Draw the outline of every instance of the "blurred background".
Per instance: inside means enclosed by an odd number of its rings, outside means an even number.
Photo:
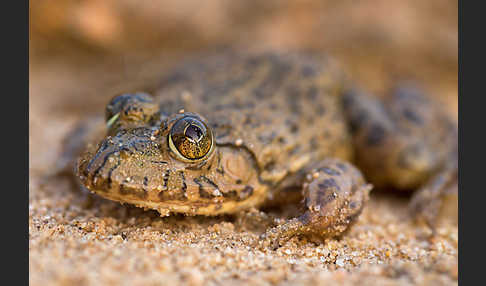
[[[30,68],[34,83],[59,72],[64,74],[59,78],[73,77],[74,81],[68,80],[71,84],[84,86],[83,95],[96,101],[102,91],[100,85],[111,85],[114,90],[120,82],[148,80],[154,70],[167,70],[181,59],[190,55],[231,47],[244,50],[265,49],[294,50],[308,50],[330,54],[340,60],[345,68],[358,83],[372,91],[382,92],[395,80],[400,78],[415,79],[430,91],[431,95],[443,100],[453,113],[457,108],[458,34],[458,4],[456,0],[427,0],[315,1],[311,0],[293,1],[265,0],[228,1],[222,0],[199,1],[191,0],[179,1],[91,0],[30,0]],[[76,97],[81,94],[74,93],[61,95],[65,97]],[[91,90],[89,80],[95,81]],[[32,95],[43,96],[38,93]]]

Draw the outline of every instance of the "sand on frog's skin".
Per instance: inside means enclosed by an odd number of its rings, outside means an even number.
[[[340,239],[329,239],[321,243],[314,243],[305,238],[294,238],[277,250],[260,251],[251,245],[272,221],[264,212],[254,211],[231,217],[193,217],[175,216],[160,218],[156,212],[118,204],[84,192],[75,187],[68,177],[46,177],[54,168],[58,160],[63,137],[72,129],[79,115],[74,113],[69,100],[64,99],[68,85],[85,80],[57,72],[50,76],[39,73],[31,77],[29,148],[30,155],[29,198],[29,285],[250,285],[316,285],[320,284],[331,285],[453,285],[457,284],[458,268],[458,235],[457,220],[444,219],[434,237],[426,226],[413,224],[407,211],[408,197],[375,193],[356,225]],[[269,214],[282,217],[296,210],[290,206],[285,213],[275,211]],[[100,87],[85,85],[84,89]],[[89,110],[102,107],[92,105]],[[46,90],[58,92],[45,94]]]

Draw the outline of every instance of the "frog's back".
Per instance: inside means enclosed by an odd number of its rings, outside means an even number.
[[[154,95],[160,103],[162,112],[170,115],[182,109],[186,111],[199,113],[206,117],[215,134],[218,144],[232,144],[245,146],[254,154],[262,170],[268,170],[267,174],[282,174],[291,169],[296,170],[311,159],[315,160],[328,156],[332,156],[349,159],[351,150],[350,138],[340,104],[340,96],[344,83],[344,76],[334,62],[325,57],[315,57],[299,54],[269,54],[245,55],[232,53],[207,57],[203,60],[184,65],[162,80]]]

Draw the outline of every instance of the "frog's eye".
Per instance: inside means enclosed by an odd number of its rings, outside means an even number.
[[[213,148],[213,135],[211,130],[204,121],[197,117],[192,115],[187,115],[175,121],[170,131],[168,140],[171,151],[176,154],[177,157],[183,161],[188,162],[195,162],[206,158],[210,155]]]

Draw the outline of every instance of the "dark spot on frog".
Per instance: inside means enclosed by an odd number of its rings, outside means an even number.
[[[272,103],[269,105],[269,109],[272,110],[276,110],[278,107],[278,105],[274,103]]]
[[[317,73],[316,68],[311,66],[305,65],[307,66],[303,66],[301,70],[302,75],[306,78],[315,76]]]
[[[307,96],[309,100],[315,101],[317,99],[318,93],[318,89],[314,86],[312,86],[307,92]]]
[[[414,111],[410,109],[406,108],[403,110],[403,114],[405,118],[411,122],[418,124],[423,124],[423,121],[421,117]]]
[[[304,225],[306,225],[310,223],[312,218],[312,214],[309,212],[305,212],[304,214],[298,217],[298,220]]]
[[[181,177],[182,181],[182,190],[184,193],[184,195],[187,189],[187,186],[185,177],[184,172],[180,171],[179,173]]]
[[[163,187],[165,191],[167,188],[167,184],[169,179],[170,173],[170,169],[167,169],[163,176]]]
[[[143,185],[146,187],[148,184],[148,177],[145,176],[143,179]]]
[[[199,196],[202,198],[210,198],[213,196],[206,191],[205,191],[203,186],[199,178],[194,178],[193,181],[198,185],[199,189]]]
[[[229,135],[230,133],[230,129],[226,128],[223,132],[219,132],[217,136],[216,137],[217,139],[221,139]]]
[[[292,156],[298,153],[301,149],[301,145],[298,145],[294,147],[289,150],[289,155]]]
[[[245,186],[245,188],[244,189],[240,191],[239,196],[238,193],[236,190],[231,190],[227,192],[223,193],[223,197],[229,200],[233,200],[240,201],[244,200],[251,196],[253,193],[253,187],[249,186]]]
[[[225,192],[223,193],[223,197],[230,200],[233,200],[237,198],[237,194],[236,190],[231,190],[227,192]]]
[[[245,119],[243,122],[244,125],[248,125],[251,124],[252,120],[251,121],[251,116],[248,114],[246,114]]]
[[[203,198],[209,199],[213,197],[212,194],[211,194],[205,190],[201,188],[201,187],[200,185],[199,191],[199,195],[202,199]]]
[[[224,176],[225,175],[225,171],[224,170],[222,167],[219,167],[215,169],[216,171],[217,172]]]
[[[240,193],[240,196],[239,196],[241,200],[243,200],[251,196],[252,196],[254,189],[253,187],[247,185]]]
[[[260,85],[253,90],[253,93],[256,98],[264,98],[269,97],[274,95],[275,89],[282,85],[282,81],[286,78],[286,75],[290,72],[291,68],[290,65],[280,62],[275,61],[271,64],[272,69],[264,79]]]
[[[265,170],[271,170],[275,165],[275,161],[273,160],[268,162],[263,166],[264,171]]]
[[[334,176],[340,175],[340,172],[337,171],[331,168],[327,167],[322,167],[317,170],[320,171],[321,171],[329,175]]]
[[[336,199],[337,196],[335,192],[330,192],[329,194],[329,189],[322,189],[322,188],[318,190],[317,197],[316,201],[319,206],[324,206],[329,203]]]
[[[336,182],[333,178],[329,178],[331,179],[326,179],[321,183],[318,184],[319,188],[324,189],[335,188],[333,189],[340,190],[340,188]]]
[[[346,220],[350,223],[354,222],[356,219],[362,212],[364,205],[365,204],[361,204],[359,209],[358,209],[353,213],[346,217]],[[351,209],[355,209],[356,208],[356,203],[354,202],[350,203],[353,204],[355,204]]]
[[[104,188],[100,189],[100,190],[105,192],[109,189],[111,189],[112,185],[112,177],[113,171],[119,167],[121,163],[120,157],[119,159],[118,157],[117,163],[109,169],[107,176],[107,187],[109,187],[105,190]]]
[[[310,143],[310,146],[312,150],[314,150],[318,148],[318,146],[317,137],[315,136],[313,137],[312,137],[309,143]]]
[[[341,171],[346,172],[348,169],[346,165],[342,163],[338,162],[340,163],[337,163],[336,165]]]
[[[217,189],[219,189],[219,186],[214,182],[210,179],[205,176],[200,176],[199,178],[208,184]]]
[[[377,124],[372,124],[367,134],[366,141],[367,145],[374,146],[381,144],[383,142],[385,135],[385,130],[382,126]]]
[[[297,133],[299,131],[299,127],[297,123],[291,120],[287,119],[286,122],[286,123],[289,127],[291,133]]]
[[[325,130],[323,134],[324,138],[326,139],[330,139],[332,136],[331,132],[329,130]]]
[[[149,178],[145,176],[143,179],[143,189],[144,193],[148,194],[147,193],[148,179]]]
[[[119,192],[120,190],[120,194],[124,195],[131,194],[136,196],[142,199],[146,198],[148,194],[146,190],[141,191],[137,188],[134,188],[123,183],[122,184],[121,182]]]
[[[257,136],[258,140],[264,144],[268,144],[272,142],[275,138],[277,135],[275,131],[273,131],[269,133],[265,133]]]
[[[258,65],[260,61],[258,58],[250,58],[250,59],[245,62],[247,63],[245,63],[247,67],[252,69],[258,66]]]
[[[205,176],[199,176],[198,178],[194,178],[193,180],[199,187],[199,194],[201,198],[211,198],[215,197],[213,194],[205,190],[204,186],[202,182],[203,182],[211,186],[215,189],[219,189],[218,185],[211,180]]]
[[[320,116],[323,116],[326,112],[326,108],[321,103],[317,103],[316,105],[316,109],[315,109],[317,114]]]
[[[286,94],[287,102],[291,112],[295,114],[301,114],[302,110],[300,105],[296,100],[299,96],[300,95],[300,91],[298,87],[291,85],[293,86],[289,86],[286,90]]]

